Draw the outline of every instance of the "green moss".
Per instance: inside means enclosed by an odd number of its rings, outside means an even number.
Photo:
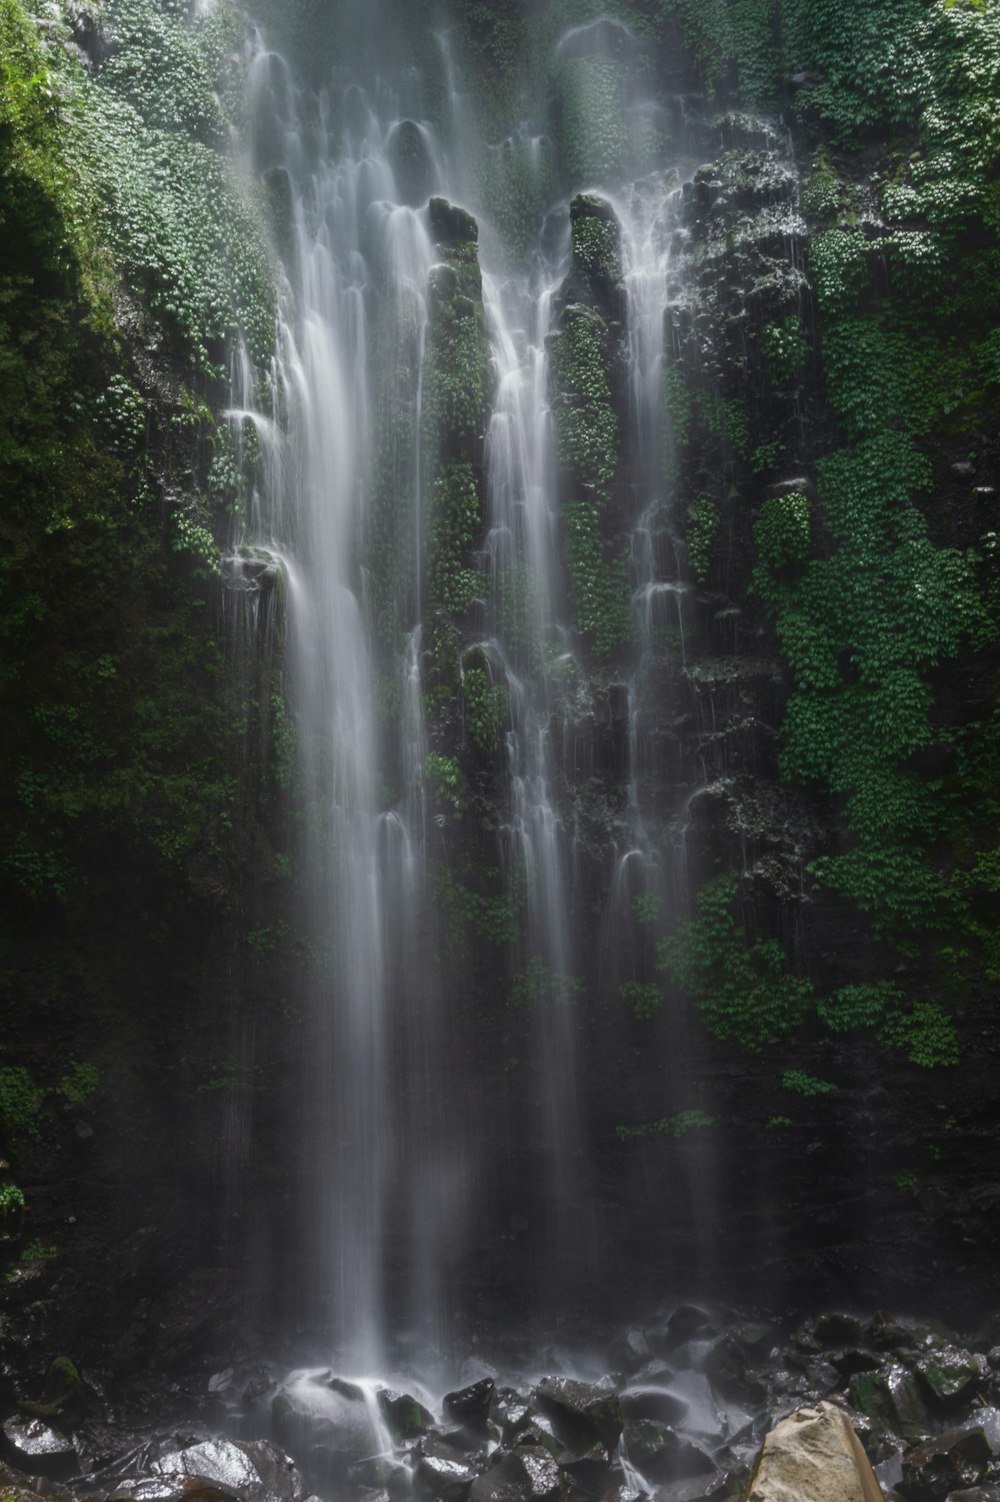
[[[710,566],[712,546],[720,524],[718,508],[710,497],[701,496],[689,507],[687,539],[688,558],[692,573],[697,582],[704,583],[707,579]]]
[[[504,685],[492,683],[485,667],[465,667],[462,678],[463,721],[466,733],[481,753],[488,756],[495,754],[499,748],[502,732],[508,720],[508,705],[507,690]]]
[[[1,1066],[0,1071],[0,1120],[7,1131],[20,1131],[35,1135],[38,1130],[38,1113],[42,1095],[35,1085],[26,1069],[20,1066]]]
[[[479,575],[467,562],[480,525],[481,509],[478,489],[472,466],[468,463],[451,463],[442,467],[435,479],[432,498],[429,557],[429,585],[433,602],[451,616],[461,616],[466,612],[480,581]]]
[[[552,340],[551,359],[555,391],[554,412],[558,452],[562,466],[592,491],[599,502],[607,501],[617,468],[620,442],[619,424],[612,401],[607,372],[608,351],[606,326],[601,316],[580,304],[565,309],[559,334]]]

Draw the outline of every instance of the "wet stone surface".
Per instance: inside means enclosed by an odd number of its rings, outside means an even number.
[[[202,1407],[215,1427],[136,1433],[90,1416],[78,1393],[91,1390],[83,1372],[74,1401],[50,1423],[29,1415],[43,1394],[23,1391],[2,1423],[3,1487],[16,1500],[41,1488],[60,1502],[84,1498],[144,1502],[190,1502],[193,1497],[226,1502],[305,1502],[314,1493],[331,1502],[403,1502],[414,1497],[452,1502],[704,1502],[740,1497],[766,1434],[793,1411],[828,1400],[848,1415],[886,1495],[900,1502],[996,1502],[1000,1465],[1000,1398],[995,1323],[969,1339],[929,1322],[830,1310],[791,1329],[722,1311],[683,1306],[617,1333],[602,1364],[552,1357],[554,1370],[540,1379],[511,1381],[509,1372],[478,1373],[437,1400],[420,1382],[400,1371],[390,1384],[357,1380],[330,1367],[283,1375],[258,1360],[227,1368],[205,1377]]]

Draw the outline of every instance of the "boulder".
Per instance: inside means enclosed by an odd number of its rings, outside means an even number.
[[[195,1491],[213,1491],[238,1497],[244,1502],[301,1502],[307,1492],[303,1479],[292,1460],[276,1446],[266,1441],[241,1442],[222,1439],[210,1439],[185,1448],[164,1453],[150,1466],[151,1472],[182,1495]]]
[[[682,1398],[662,1388],[645,1386],[626,1389],[620,1396],[621,1410],[626,1421],[653,1420],[672,1426],[683,1420],[688,1408],[687,1402]]]
[[[776,1425],[766,1436],[741,1502],[883,1502],[883,1493],[854,1430],[843,1411],[823,1401],[814,1407],[800,1409]]]
[[[409,1394],[381,1387],[377,1393],[378,1407],[394,1444],[403,1444],[418,1439],[433,1426],[433,1417],[428,1410]]]
[[[446,1394],[443,1400],[444,1411],[451,1417],[465,1424],[478,1428],[484,1427],[488,1420],[495,1395],[495,1385],[492,1378],[484,1378],[464,1388]]]
[[[408,119],[404,119],[392,127],[386,142],[386,155],[392,169],[400,201],[412,207],[418,207],[427,201],[434,187],[435,169],[425,128]]]
[[[849,1387],[850,1403],[876,1424],[912,1443],[920,1442],[930,1433],[931,1423],[913,1375],[899,1363],[889,1363],[879,1371],[859,1373],[852,1377]]]
[[[57,1480],[66,1479],[78,1472],[79,1465],[73,1440],[37,1418],[29,1419],[8,1418],[2,1426],[3,1446],[10,1461],[25,1474]]]
[[[613,1453],[622,1433],[623,1417],[620,1399],[614,1391],[562,1377],[544,1378],[535,1391],[535,1400],[539,1409],[551,1419],[556,1435],[569,1450],[588,1451],[597,1443]]]
[[[498,1454],[489,1468],[473,1482],[470,1492],[470,1502],[552,1502],[561,1495],[564,1488],[563,1478],[554,1459],[544,1449],[524,1446],[512,1452]]]
[[[714,1463],[708,1455],[695,1444],[681,1437],[662,1423],[647,1419],[642,1419],[625,1426],[625,1444],[629,1461],[644,1477],[653,1482],[664,1483],[684,1478],[711,1475],[715,1470]]]
[[[381,1448],[380,1438],[362,1390],[354,1385],[325,1373],[320,1376],[297,1376],[283,1386],[273,1398],[271,1408],[275,1436],[279,1442],[304,1463],[307,1454],[310,1458],[309,1466],[331,1476],[344,1472],[350,1465],[375,1453]]]
[[[466,1496],[478,1473],[477,1468],[462,1454],[452,1446],[432,1434],[420,1440],[416,1449],[417,1462],[414,1473],[414,1482],[418,1489],[433,1496],[443,1498],[450,1502],[456,1502]]]
[[[981,1482],[1000,1443],[1000,1415],[994,1410],[983,1410],[981,1419],[977,1418],[935,1437],[904,1456],[902,1466],[904,1491],[911,1502],[942,1502],[950,1492],[975,1487]]]
[[[652,1352],[644,1332],[638,1328],[632,1328],[621,1333],[612,1344],[609,1351],[609,1359],[612,1367],[628,1375],[632,1375],[645,1365],[652,1357]]]
[[[945,1406],[954,1406],[972,1397],[980,1385],[986,1364],[984,1359],[951,1346],[943,1346],[930,1352],[917,1363],[916,1369],[921,1380],[934,1400]]]

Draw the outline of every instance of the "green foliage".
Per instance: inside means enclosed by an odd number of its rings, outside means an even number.
[[[74,156],[78,172],[85,173],[100,206],[106,234],[121,273],[165,322],[198,368],[221,375],[222,342],[243,332],[257,357],[265,359],[273,345],[274,295],[271,259],[261,232],[259,207],[244,200],[218,147],[225,146],[228,121],[221,107],[238,32],[224,5],[199,18],[189,19],[185,9],[164,8],[150,0],[112,0],[108,14],[118,43],[93,78],[81,73],[73,80],[77,98]],[[238,80],[229,91],[238,98]]]
[[[493,755],[499,747],[501,732],[509,714],[506,685],[491,683],[484,667],[469,667],[464,670],[462,678],[463,720],[466,732],[483,755]]]
[[[718,508],[710,497],[700,496],[688,509],[687,550],[692,574],[697,582],[703,583],[707,580],[711,558],[711,550],[720,522]]]
[[[221,576],[221,558],[210,531],[181,513],[175,513],[173,519],[173,536],[170,544],[174,551],[189,553],[196,561],[195,576],[207,579]]]
[[[838,1087],[833,1083],[819,1079],[802,1070],[792,1070],[785,1071],[782,1080],[782,1087],[797,1094],[808,1098],[838,1093]]]
[[[641,892],[634,896],[631,903],[631,910],[634,922],[638,925],[647,926],[656,923],[660,918],[663,908],[663,898],[656,892]]]
[[[653,1135],[664,1136],[678,1141],[693,1131],[714,1125],[716,1119],[698,1108],[681,1112],[652,1123],[630,1126],[617,1126],[615,1136],[622,1143]]]
[[[22,1263],[28,1264],[55,1260],[58,1256],[58,1248],[35,1238],[22,1249],[20,1259]]]
[[[618,420],[612,402],[607,373],[606,326],[599,314],[581,305],[572,305],[564,311],[561,330],[551,345],[551,367],[555,387],[554,414],[558,452],[562,466],[592,491],[598,503],[607,501],[617,468],[620,437]]]
[[[38,1128],[38,1111],[42,1096],[34,1084],[28,1071],[20,1066],[1,1066],[0,1071],[0,1121],[8,1131],[17,1130],[37,1136]]]
[[[10,1182],[0,1184],[0,1223],[7,1218],[17,1214],[25,1208],[25,1198],[22,1190],[16,1185]]]
[[[463,941],[467,932],[492,945],[501,946],[514,942],[520,933],[521,915],[527,899],[527,874],[522,865],[518,865],[504,878],[498,870],[488,869],[474,873],[479,885],[487,884],[493,890],[481,891],[463,883],[445,867],[439,867],[436,874],[439,893],[450,912],[459,939]]]
[[[100,1082],[100,1073],[94,1063],[72,1059],[69,1064],[65,1073],[59,1081],[59,1090],[66,1100],[74,1104],[83,1104],[94,1094]]]
[[[444,466],[435,480],[432,501],[431,537],[429,549],[430,587],[433,600],[451,615],[460,616],[467,610],[480,578],[465,562],[478,529],[480,517],[480,501],[471,465],[467,463],[454,463]]]
[[[767,324],[763,331],[763,343],[765,360],[772,383],[777,386],[790,385],[802,373],[806,360],[808,348],[801,318],[797,315],[791,315],[780,322]]]
[[[423,776],[438,804],[447,804],[456,818],[461,817],[467,803],[468,787],[464,776],[455,758],[430,752],[424,760]]]
[[[513,1007],[563,1006],[579,1000],[585,993],[585,985],[582,979],[555,971],[539,956],[535,955],[530,960],[525,970],[516,974],[511,982],[510,1002]]]
[[[781,945],[771,940],[751,941],[733,911],[739,888],[738,877],[728,873],[709,882],[698,893],[696,917],[681,924],[676,933],[658,945],[658,965],[697,1001],[711,1032],[720,1038],[733,1038],[755,1051],[771,1040],[792,1036],[813,1014],[834,1033],[878,1028],[881,1040],[906,1051],[909,1062],[926,1068],[958,1063],[955,1027],[937,1002],[918,1000],[908,1006],[900,988],[891,980],[844,986],[829,996],[819,995],[809,981],[790,973]],[[785,1072],[783,1087],[803,1095],[832,1094],[837,1087],[796,1069]]]
[[[588,499],[567,502],[563,509],[566,553],[576,620],[581,630],[592,632],[595,652],[601,657],[608,657],[632,639],[632,624],[629,606],[627,566],[623,553],[607,559],[594,503]]]
[[[424,422],[430,440],[429,449],[443,457],[470,458],[482,430],[489,389],[489,347],[481,296],[481,278],[475,240],[448,249],[448,263],[432,270],[429,303],[429,326],[424,374]]]
[[[752,580],[752,589],[768,602],[782,599],[780,587],[776,587],[775,575],[789,566],[802,563],[810,552],[812,530],[811,509],[808,498],[802,492],[793,491],[765,500],[752,531],[758,559]]]
[[[561,329],[551,345],[551,373],[554,386],[553,411],[558,457],[577,493],[563,505],[565,547],[574,611],[579,629],[593,634],[594,650],[599,657],[609,656],[631,639],[631,622],[626,559],[621,552],[610,554],[601,532],[600,517],[610,497],[618,465],[620,434],[607,374],[610,333],[602,317],[583,305],[572,305],[563,312]]]
[[[624,981],[619,988],[619,994],[622,1001],[632,1012],[638,1021],[647,1020],[656,1014],[662,1005],[663,999],[662,987],[658,983],[633,980]]]
[[[772,939],[749,943],[732,910],[739,884],[736,876],[727,874],[711,880],[699,891],[697,916],[681,925],[676,934],[658,944],[658,966],[696,999],[711,1032],[719,1038],[733,1038],[755,1052],[772,1039],[793,1034],[816,1003],[812,983],[788,972],[782,947]]]
[[[882,1030],[882,1037],[893,1046],[905,1050],[909,1062],[924,1068],[949,1067],[959,1063],[959,1047],[954,1025],[937,1003],[925,1000],[916,1002],[909,1011],[898,1010],[888,1017]]]
[[[562,123],[562,148],[572,182],[579,185],[617,184],[625,158],[628,142],[624,113],[624,66],[618,59],[599,57],[574,57],[563,63],[560,72],[563,102]]]
[[[899,1007],[903,998],[899,987],[892,982],[883,981],[851,985],[841,988],[828,997],[820,997],[817,1003],[817,1014],[834,1034],[876,1027],[888,1009]]]

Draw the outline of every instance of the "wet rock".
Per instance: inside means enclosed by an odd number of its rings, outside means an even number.
[[[469,1426],[482,1427],[487,1422],[495,1395],[495,1384],[492,1378],[484,1378],[462,1389],[446,1394],[443,1401],[444,1411],[454,1418]]]
[[[976,1392],[984,1375],[984,1365],[980,1357],[946,1346],[934,1351],[917,1363],[916,1368],[920,1378],[933,1399],[946,1406],[952,1406],[969,1398]]]
[[[433,1415],[409,1394],[383,1388],[377,1391],[377,1400],[380,1412],[395,1444],[404,1444],[419,1438],[433,1426]]]
[[[982,1481],[1000,1440],[1000,1417],[995,1410],[988,1410],[981,1422],[968,1424],[945,1432],[905,1455],[902,1464],[904,1493],[911,1502],[941,1502],[952,1491],[975,1486]]]
[[[563,1377],[551,1377],[543,1380],[535,1390],[535,1399],[539,1409],[551,1419],[557,1437],[571,1450],[587,1450],[596,1441],[612,1452],[618,1444],[623,1425],[622,1407],[617,1395],[602,1388]]]
[[[151,1471],[171,1492],[186,1495],[194,1490],[207,1491],[212,1490],[238,1498],[243,1502],[301,1502],[306,1494],[305,1482],[293,1461],[276,1446],[266,1441],[238,1442],[221,1439],[212,1439],[178,1450],[168,1451],[152,1464]],[[152,1498],[144,1497],[137,1502],[152,1502]]]
[[[629,1375],[634,1374],[652,1358],[652,1352],[644,1332],[638,1328],[632,1328],[619,1335],[613,1343],[609,1351],[609,1360],[612,1367]]]
[[[558,1461],[559,1469],[574,1486],[592,1494],[601,1492],[612,1482],[612,1476],[609,1451],[602,1445],[597,1442],[587,1450],[582,1450],[577,1454],[565,1453]]]
[[[427,201],[434,187],[435,170],[425,130],[410,119],[399,121],[392,129],[386,141],[386,156],[392,169],[400,201],[412,207],[418,207]]]
[[[859,1373],[876,1371],[880,1365],[880,1358],[875,1354],[858,1347],[850,1347],[831,1353],[828,1361],[842,1377],[849,1378]]]
[[[707,1310],[692,1304],[683,1304],[674,1309],[663,1328],[668,1349],[674,1349],[692,1339],[710,1337],[716,1335],[717,1331]]]
[[[360,1388],[324,1373],[325,1379],[300,1377],[282,1387],[272,1400],[271,1411],[276,1438],[294,1455],[303,1459],[308,1453],[311,1465],[328,1476],[340,1474],[353,1463],[378,1451],[380,1447],[377,1433]]]
[[[557,1496],[562,1488],[562,1480],[557,1466],[552,1456],[543,1447],[525,1446],[518,1449],[517,1457],[529,1486],[531,1498],[548,1499]]]
[[[689,1406],[681,1397],[660,1387],[633,1387],[625,1390],[619,1397],[623,1416],[628,1421],[651,1420],[670,1425],[676,1424],[683,1419]]]
[[[824,1347],[835,1346],[858,1341],[862,1338],[862,1321],[854,1316],[837,1312],[828,1312],[817,1317],[813,1325],[813,1333],[816,1340]],[[798,488],[797,481],[794,488]]]
[[[492,1411],[494,1419],[500,1425],[502,1442],[506,1445],[510,1445],[532,1425],[532,1411],[528,1403],[523,1400],[519,1394],[507,1390],[495,1403]]]
[[[465,1497],[478,1473],[477,1469],[468,1459],[452,1446],[435,1436],[427,1436],[419,1441],[416,1451],[417,1461],[414,1473],[414,1482],[419,1489],[434,1496],[444,1498],[451,1502]]]
[[[470,1492],[470,1502],[533,1502],[546,1502],[559,1496],[564,1486],[563,1478],[555,1461],[545,1450],[525,1447],[510,1453],[499,1455],[489,1469],[473,1482]]]
[[[401,1464],[388,1455],[376,1455],[356,1463],[350,1467],[347,1473],[347,1481],[369,1494],[384,1492],[387,1498],[394,1499],[406,1496],[411,1490],[410,1472]],[[370,1494],[368,1502],[372,1502]]]
[[[79,1468],[74,1441],[38,1418],[28,1419],[10,1418],[2,1424],[3,1447],[10,1461],[25,1474],[57,1480],[66,1479],[75,1474]]]
[[[762,1401],[766,1395],[766,1386],[759,1376],[752,1371],[745,1352],[730,1335],[720,1338],[706,1355],[703,1364],[705,1373],[720,1393],[727,1397],[742,1401]]]
[[[984,1486],[952,1492],[946,1497],[946,1502],[1000,1502],[1000,1487],[994,1486]]]
[[[911,1329],[898,1320],[883,1312],[879,1312],[871,1320],[865,1330],[866,1337],[877,1350],[903,1351],[913,1343],[913,1333]]]
[[[465,210],[439,197],[431,197],[428,206],[429,223],[433,239],[441,246],[453,248],[478,243],[478,226],[474,217]]]
[[[899,1363],[892,1363],[877,1372],[856,1374],[849,1384],[850,1402],[875,1423],[889,1430],[910,1442],[918,1442],[927,1437],[931,1427],[930,1419],[914,1378],[910,1372]]]
[[[663,1424],[650,1420],[641,1420],[627,1426],[625,1432],[625,1446],[630,1461],[648,1480],[655,1482],[666,1482],[715,1473],[715,1465],[705,1451],[691,1441],[683,1438]]]
[[[846,1415],[831,1403],[823,1402],[813,1407],[800,1409],[776,1425],[766,1437],[744,1494],[745,1502],[830,1502],[882,1502],[882,1491],[862,1447]]]

